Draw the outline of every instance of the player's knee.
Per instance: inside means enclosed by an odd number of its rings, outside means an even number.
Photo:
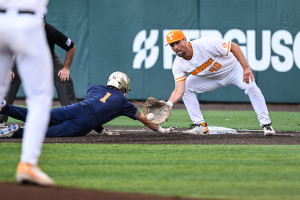
[[[255,82],[249,82],[251,83],[247,84],[247,88],[245,89],[245,93],[246,95],[259,93],[261,92],[259,88],[258,87]]]
[[[191,94],[194,93],[191,88],[190,90],[188,87],[186,87],[184,92],[183,97]]]
[[[190,90],[186,88],[184,93],[182,97],[183,102],[184,101],[187,101],[188,99],[195,98],[196,94],[193,90]]]

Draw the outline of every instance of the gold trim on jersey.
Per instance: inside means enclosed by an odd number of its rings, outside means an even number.
[[[208,67],[212,64],[214,60],[211,58],[210,58],[200,66],[196,68],[196,69],[191,72],[190,73],[190,74],[195,75],[196,75],[207,68]]]
[[[230,48],[230,40],[228,43],[228,47],[226,56],[228,56]]]
[[[184,81],[186,80],[186,75],[183,76],[176,79],[175,78],[175,82]]]

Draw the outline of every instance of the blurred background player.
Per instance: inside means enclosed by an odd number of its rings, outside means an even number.
[[[43,17],[45,24],[45,29],[47,37],[48,45],[49,45],[52,57],[54,69],[54,85],[57,91],[58,97],[61,105],[63,106],[70,105],[76,102],[76,98],[72,79],[70,75],[70,69],[73,59],[75,51],[75,45],[72,40],[51,25],[47,23],[44,16]],[[21,84],[21,80],[19,76],[15,62],[14,63],[13,69],[10,76],[11,82],[10,88],[6,97],[5,98],[7,104],[13,104]],[[57,45],[66,51],[64,64],[59,57],[55,52],[55,45]],[[4,122],[7,122],[9,116],[4,115],[0,115],[0,126],[4,126]]]
[[[167,43],[176,55],[172,68],[173,75],[175,80],[175,88],[166,104],[171,107],[182,98],[186,107],[193,124],[190,125],[190,130],[184,131],[185,134],[208,134],[208,128],[201,112],[199,103],[196,94],[211,91],[220,87],[230,85],[235,85],[244,90],[246,95],[247,94],[256,113],[265,135],[276,135],[273,129],[264,97],[254,80],[253,74],[239,46],[233,42],[214,37],[201,38],[187,43],[186,37],[181,30],[173,30],[166,35]],[[186,73],[190,74],[187,78]]]
[[[106,86],[98,85],[91,85],[88,89],[85,100],[72,105],[52,109],[49,126],[46,137],[71,137],[87,135],[90,131],[94,130],[100,133],[106,134],[103,130],[102,125],[120,116],[126,116],[134,120],[138,120],[151,129],[155,131],[159,131],[161,133],[169,133],[174,129],[170,128],[165,129],[158,125],[154,124],[148,121],[145,115],[138,110],[133,104],[128,101],[125,97],[130,90],[130,80],[128,76],[121,72],[115,72],[110,75]],[[18,120],[25,121],[26,118],[27,108],[19,107],[7,104],[5,106],[5,102],[2,98],[0,101],[0,112],[8,115]],[[23,130],[21,128],[15,132],[0,135],[0,137],[6,137],[21,138],[23,135]]]
[[[27,117],[22,144],[22,149],[21,158],[17,168],[16,177],[17,182],[22,183],[28,182],[43,185],[54,185],[53,180],[44,173],[38,166],[38,162],[50,115],[50,109],[52,104],[53,92],[52,85],[53,83],[51,54],[48,46],[41,16],[46,13],[48,0],[0,0],[0,92],[0,98],[4,98],[9,86],[9,74],[11,69],[13,54],[17,64],[18,70],[22,79],[26,96],[26,103],[28,107]]]

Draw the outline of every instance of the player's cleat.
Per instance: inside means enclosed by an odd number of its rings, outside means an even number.
[[[13,124],[9,126],[5,129],[0,129],[0,138],[9,137],[11,137],[19,128],[20,127],[16,124]]]
[[[107,130],[104,128],[101,132],[100,134],[105,135],[120,135],[120,133],[116,132],[114,132]]]
[[[276,133],[273,128],[271,122],[270,124],[262,125],[262,126],[264,133],[265,136],[271,136],[276,134]]]
[[[44,186],[50,186],[54,185],[54,181],[37,166],[27,163],[21,162],[18,165],[16,175],[16,179],[19,184],[32,184]]]
[[[2,108],[6,106],[6,101],[4,99],[0,99],[0,112]]]
[[[185,131],[183,131],[183,134],[187,134],[200,135],[207,135],[209,134],[209,130],[207,125],[206,123],[203,123],[199,124],[191,124],[189,128],[189,130]]]

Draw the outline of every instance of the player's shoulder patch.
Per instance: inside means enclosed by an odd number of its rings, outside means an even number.
[[[222,43],[222,47],[225,48],[227,48],[227,44],[226,43]]]
[[[70,46],[72,41],[70,40],[72,39],[68,38],[65,44],[68,46]]]

